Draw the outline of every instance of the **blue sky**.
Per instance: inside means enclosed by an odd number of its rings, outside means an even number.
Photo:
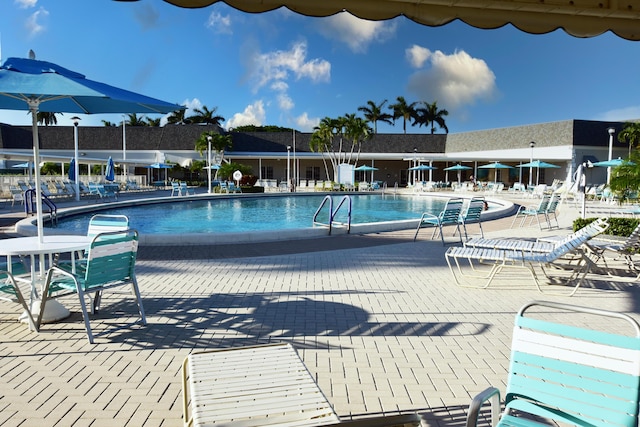
[[[637,74],[640,69],[640,43],[623,40],[609,33],[590,39],[578,39],[559,30],[546,35],[528,35],[508,25],[496,30],[479,30],[457,21],[438,28],[422,26],[402,17],[382,22],[363,21],[345,13],[326,18],[307,18],[284,9],[262,14],[245,14],[221,3],[202,9],[181,9],[159,1],[126,2],[73,0],[4,0],[0,16],[1,58],[26,57],[32,48],[38,59],[54,62],[93,79],[188,107],[217,107],[226,128],[246,124],[286,126],[309,132],[321,118],[354,113],[368,101],[394,103],[398,95],[410,101],[435,101],[450,112],[446,122],[451,133],[574,119],[597,120],[626,120],[640,118],[640,89]],[[0,123],[31,124],[27,113],[0,110]],[[102,125],[102,119],[120,123],[122,116],[84,116],[81,125]],[[378,132],[402,133],[402,121],[393,126],[378,124]],[[58,125],[71,125],[70,115],[58,116]],[[408,127],[408,133],[429,132],[428,128]]]

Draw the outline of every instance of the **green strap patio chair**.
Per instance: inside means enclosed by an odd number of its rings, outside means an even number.
[[[28,318],[30,330],[37,332],[39,328],[35,322],[28,303],[26,301],[15,279],[14,274],[28,273],[28,270],[22,261],[13,261],[11,268],[12,272],[8,272],[8,266],[6,262],[0,262],[0,300],[12,302],[16,302],[22,306]]]
[[[93,311],[99,310],[102,291],[116,287],[130,285],[135,296],[140,318],[136,323],[147,324],[135,272],[135,265],[138,243],[138,233],[134,230],[126,230],[99,234],[95,237],[88,250],[86,267],[79,270],[74,274],[58,266],[54,266],[48,270],[42,297],[41,307],[36,326],[40,326],[47,300],[75,293],[78,295],[89,342],[94,343],[94,336],[91,329],[89,315],[85,301],[85,296],[95,292],[96,296],[92,303]]]
[[[431,238],[433,239],[439,231],[443,245],[445,245],[443,230],[443,227],[449,225],[455,226],[454,235],[455,236],[457,232],[460,237],[460,242],[462,245],[462,236],[460,230],[460,217],[463,207],[464,202],[462,198],[453,198],[448,200],[443,210],[438,215],[434,215],[429,213],[423,213],[418,224],[414,237],[414,241],[416,240],[420,229],[427,227],[433,227],[434,229]]]

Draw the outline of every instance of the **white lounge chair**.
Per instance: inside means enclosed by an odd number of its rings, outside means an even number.
[[[184,427],[218,425],[229,427],[266,426],[270,427],[339,426],[349,427],[420,426],[420,420],[416,414],[370,418],[354,421],[341,422],[339,418],[291,344],[278,343],[248,347],[226,348],[191,353],[184,361],[182,367],[183,419]]]
[[[598,219],[583,228],[581,233],[574,233],[570,239],[565,239],[554,244],[553,249],[548,252],[538,252],[534,251],[467,246],[449,248],[444,255],[455,283],[460,286],[486,288],[491,284],[494,278],[506,268],[511,267],[529,270],[538,291],[543,292],[540,280],[534,268],[539,266],[545,277],[549,277],[544,267],[556,263],[571,252],[572,261],[578,260],[570,265],[572,273],[567,282],[576,281],[576,285],[568,295],[570,296],[575,294],[593,264],[582,249],[578,249],[581,245],[604,231],[609,226],[604,219]],[[453,260],[460,275],[487,279],[486,283],[480,286],[470,285],[463,285],[458,279],[452,265]],[[473,273],[471,274],[464,272],[461,265],[462,260],[469,265]],[[477,268],[481,266],[490,266],[489,270]]]

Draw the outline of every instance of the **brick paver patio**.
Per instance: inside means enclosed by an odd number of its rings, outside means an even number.
[[[233,245],[223,248],[141,247],[136,268],[149,325],[122,329],[97,338],[94,346],[87,342],[77,300],[70,296],[62,301],[73,315],[58,323],[43,326],[39,334],[29,332],[25,324],[15,322],[19,311],[16,305],[0,302],[0,383],[0,426],[180,426],[182,422],[180,371],[183,358],[193,350],[282,341],[292,342],[341,418],[387,413],[418,411],[427,426],[463,426],[466,408],[472,396],[492,384],[504,390],[513,317],[518,308],[531,299],[557,300],[639,315],[640,305],[637,285],[590,274],[587,286],[571,298],[539,294],[527,274],[517,273],[486,290],[459,287],[454,284],[443,256],[445,248],[425,232],[413,243],[413,230],[362,236],[351,236],[251,245],[251,250]],[[127,293],[105,294],[101,312],[91,321],[95,332],[132,320],[136,304]],[[485,224],[488,236],[541,235],[535,227],[507,230],[510,218]],[[545,234],[566,233],[577,211],[566,206],[560,214],[561,228]]]

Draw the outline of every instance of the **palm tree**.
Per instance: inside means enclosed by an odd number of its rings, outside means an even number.
[[[413,119],[415,124],[416,115],[415,108],[416,102],[408,104],[403,96],[398,96],[396,104],[389,105],[389,109],[393,110],[393,119],[395,120],[401,118],[403,119],[403,131],[406,135],[406,125],[407,121]]]
[[[139,117],[136,113],[131,113],[127,114],[128,118],[124,121],[127,126],[147,126],[147,122],[143,119],[145,119],[144,115]]]
[[[116,124],[110,121],[104,120],[102,120],[103,125],[106,127],[113,127],[117,126]]]
[[[355,114],[345,115],[345,119],[344,133],[345,137],[351,141],[352,145],[347,163],[351,163],[352,158],[356,145],[358,148],[357,153],[353,165],[357,164],[362,147],[362,143],[371,138],[373,131],[366,120],[355,116]]]
[[[202,133],[198,139],[195,144],[195,149],[201,156],[208,149],[209,137],[211,137],[211,145],[212,151],[224,152],[226,148],[232,148],[232,138],[230,134],[223,135],[215,131],[208,131]]]
[[[181,109],[183,110],[177,110],[171,113],[167,118],[167,122],[170,124],[190,124],[190,118],[185,118],[185,109]]]
[[[58,114],[62,115],[62,113],[42,112],[38,112],[36,118],[37,116],[37,121],[39,124],[43,124],[46,126],[52,125],[56,125],[57,121],[56,114]]]
[[[146,117],[146,125],[152,127],[160,127],[161,122],[161,118],[152,118]]]
[[[436,124],[441,128],[445,130],[446,133],[448,133],[448,129],[445,122],[444,116],[448,116],[448,111],[445,109],[439,110],[437,106],[437,100],[432,103],[422,102],[425,106],[425,108],[416,109],[417,116],[415,121],[420,125],[424,124],[426,126],[430,124],[431,126],[431,134],[434,134]]]
[[[215,115],[218,107],[214,107],[211,111],[205,106],[203,106],[202,109],[194,109],[195,115],[189,117],[189,120],[193,123],[202,123],[219,126],[220,127],[225,118],[219,115]]]
[[[640,144],[640,123],[636,122],[628,122],[620,133],[618,135],[618,141],[629,144],[629,156],[631,156],[631,152],[633,147]]]
[[[381,122],[386,123],[392,125],[394,124],[392,115],[387,113],[383,113],[382,109],[387,100],[385,99],[379,104],[375,104],[372,100],[367,101],[367,105],[359,107],[358,110],[364,113],[365,119],[374,124],[374,133],[377,134],[377,122]]]

